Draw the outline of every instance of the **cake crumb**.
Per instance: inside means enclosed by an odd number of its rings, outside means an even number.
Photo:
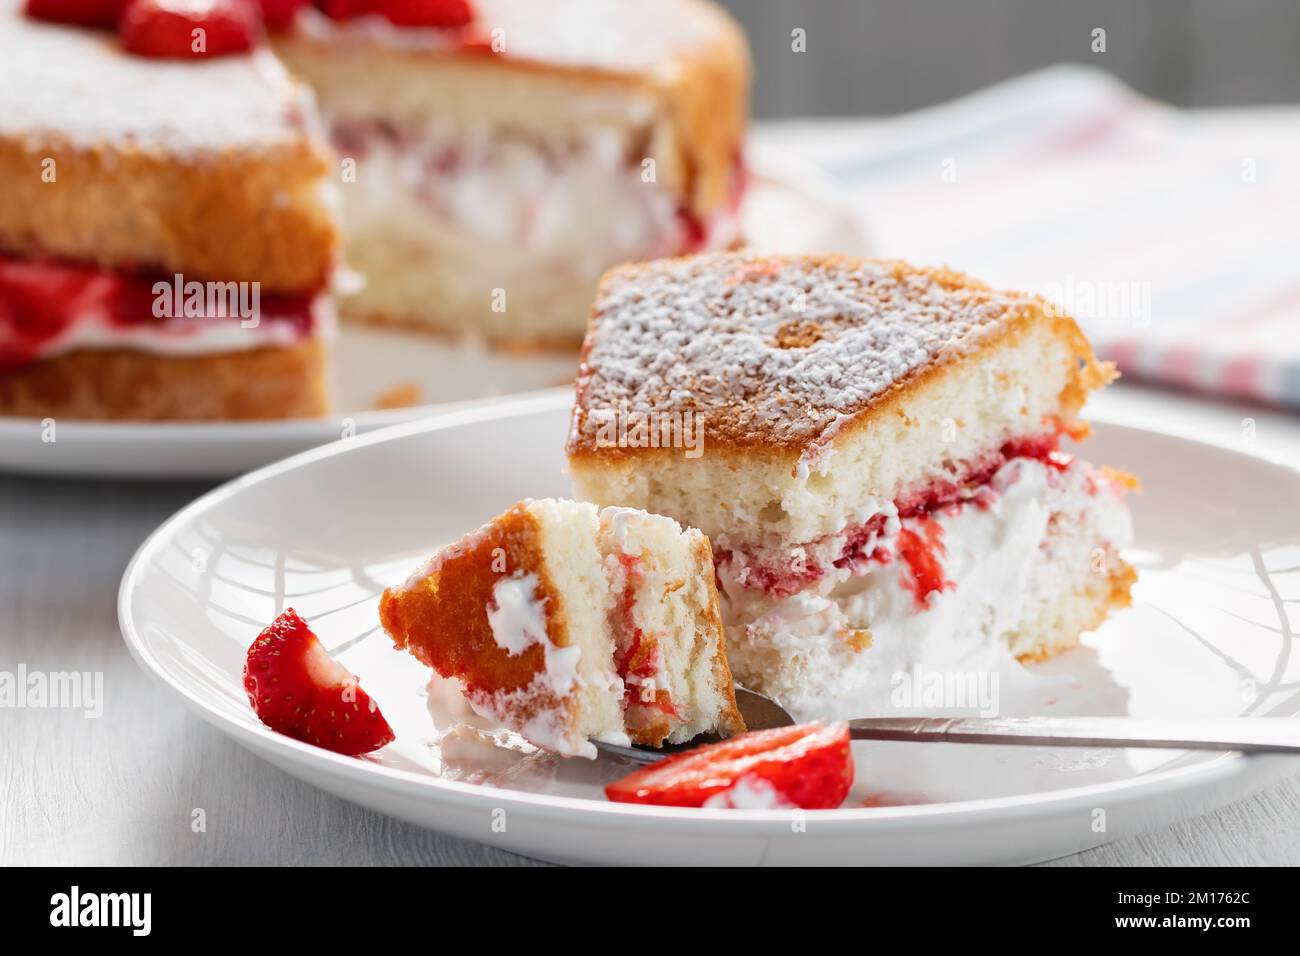
[[[378,410],[394,409],[414,406],[423,403],[423,390],[419,385],[413,382],[405,382],[397,385],[382,393],[375,401],[374,408]]]

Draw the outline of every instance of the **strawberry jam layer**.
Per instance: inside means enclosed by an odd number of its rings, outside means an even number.
[[[1069,432],[1057,424],[1048,433],[1007,441],[1000,448],[966,464],[950,478],[935,480],[896,499],[890,513],[878,513],[836,535],[798,549],[798,558],[775,563],[715,547],[715,557],[719,567],[729,562],[744,562],[743,572],[737,577],[745,588],[759,590],[774,598],[785,598],[811,587],[835,569],[857,575],[864,573],[873,565],[886,564],[901,558],[909,572],[905,580],[923,607],[930,593],[951,588],[942,571],[943,543],[941,526],[930,518],[936,514],[955,514],[968,505],[987,510],[999,494],[992,479],[1009,462],[1019,459],[1040,461],[1055,473],[1069,469],[1074,458],[1059,450],[1061,435]],[[828,547],[834,541],[840,541],[838,548]]]
[[[930,594],[952,588],[954,584],[945,577],[942,560],[945,555],[942,526],[929,515],[916,517],[914,522],[905,523],[898,533],[897,551],[910,573],[903,578],[904,585],[914,594],[918,607],[925,608]]]
[[[409,200],[402,212],[419,210],[435,223],[456,226],[477,237],[508,240],[562,266],[576,255],[584,272],[592,256],[614,263],[630,258],[645,259],[729,248],[737,240],[741,205],[750,179],[741,155],[736,155],[727,203],[703,217],[682,198],[644,182],[639,151],[612,159],[598,143],[541,138],[517,131],[489,127],[469,134],[400,126],[385,117],[344,116],[331,122],[330,139],[343,157],[368,160],[373,169],[390,166]],[[494,196],[491,204],[481,202],[485,192]]]
[[[666,734],[665,718],[679,719],[680,715],[667,688],[657,686],[662,664],[659,644],[653,635],[648,635],[635,622],[633,610],[637,588],[644,578],[640,557],[619,552],[618,558],[623,572],[623,585],[614,609],[613,625],[616,639],[615,662],[617,673],[624,682],[624,721],[629,730],[636,732],[658,727]]]
[[[182,281],[177,276],[146,272],[124,272],[56,261],[0,256],[0,370],[20,367],[76,348],[130,348],[167,353],[221,352],[303,340],[315,332],[318,292],[295,294],[262,294],[255,283],[205,283]]]

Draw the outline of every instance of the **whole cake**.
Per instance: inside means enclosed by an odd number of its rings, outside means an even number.
[[[777,698],[798,716],[859,716],[887,700],[894,675],[919,666],[937,670],[992,667],[999,657],[1042,658],[1073,645],[1114,608],[1127,604],[1135,574],[1118,553],[1132,535],[1122,493],[1136,482],[1120,472],[1094,467],[1059,450],[1062,437],[1083,438],[1088,430],[1076,417],[1089,391],[1113,378],[1111,367],[1098,361],[1075,323],[1035,296],[997,291],[956,272],[837,257],[715,254],[619,267],[603,280],[584,348],[567,454],[576,492],[593,503],[649,509],[706,532],[713,544],[732,669],[741,684]]]

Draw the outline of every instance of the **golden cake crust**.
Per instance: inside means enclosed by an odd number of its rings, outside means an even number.
[[[734,691],[734,680],[726,652],[726,639],[717,589],[711,589],[711,599],[707,613],[708,629],[717,634],[717,647],[712,663],[714,679],[724,698],[717,720],[719,734],[724,737],[746,732],[747,728],[736,702]],[[711,544],[707,536],[701,535],[698,546],[694,549],[695,573],[707,579],[714,578],[716,574]]]
[[[265,152],[229,151],[197,161],[124,143],[74,144],[58,135],[0,135],[0,190],[6,211],[0,219],[0,251],[22,257],[52,257],[114,269],[152,268],[196,278],[260,282],[264,292],[314,291],[326,287],[339,254],[339,236],[332,212],[321,200],[320,189],[330,167],[323,145],[306,138]],[[41,178],[45,162],[53,161],[58,180],[48,183]]]
[[[961,273],[889,260],[865,260],[832,255],[766,255],[723,253],[620,266],[607,273],[598,292],[576,382],[577,397],[567,449],[571,459],[612,461],[643,456],[678,456],[681,449],[633,447],[601,443],[596,409],[645,414],[690,413],[702,417],[707,445],[718,454],[757,454],[794,460],[833,439],[866,429],[883,416],[901,414],[901,406],[916,390],[957,363],[973,363],[1040,326],[1067,344],[1079,360],[1059,396],[1063,417],[1075,415],[1090,392],[1114,378],[1112,365],[1098,362],[1077,324],[1040,297],[995,290]]]
[[[0,373],[0,415],[79,420],[193,421],[277,419],[320,416],[328,412],[324,348],[317,339],[294,346],[267,348],[194,357],[160,356],[132,350],[78,350]]]
[[[461,679],[473,695],[509,694],[531,688],[530,692],[517,698],[515,718],[526,723],[542,714],[567,713],[569,727],[577,721],[578,695],[559,698],[535,678],[545,674],[545,650],[539,642],[513,655],[497,643],[487,613],[494,587],[506,575],[537,575],[535,598],[546,607],[547,638],[555,647],[569,647],[571,640],[564,604],[550,579],[543,558],[540,523],[525,501],[518,503],[484,527],[439,552],[418,578],[405,587],[385,589],[380,605],[380,622],[398,649],[405,649],[442,676]]]

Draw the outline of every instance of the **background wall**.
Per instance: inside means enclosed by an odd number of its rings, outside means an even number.
[[[1105,67],[1147,95],[1181,105],[1216,106],[1300,101],[1300,0],[847,0],[721,0],[746,27],[756,63],[755,116],[768,117],[889,114],[932,104],[1036,68],[1065,60]],[[807,52],[791,52],[791,30],[806,30]],[[1106,29],[1106,53],[1092,53],[1092,30]]]

